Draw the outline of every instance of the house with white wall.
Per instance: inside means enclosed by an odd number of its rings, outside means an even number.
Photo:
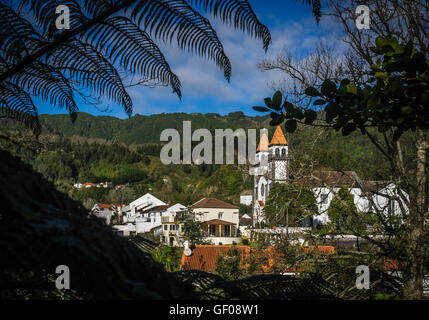
[[[241,239],[239,231],[239,207],[238,207],[215,198],[204,198],[193,204],[191,207],[197,221],[201,221],[203,230],[207,235],[206,240],[211,242],[214,244],[226,244],[239,243]]]
[[[311,177],[297,180],[296,183],[310,187],[315,196],[318,209],[318,215],[313,216],[313,226],[329,223],[328,210],[331,202],[335,196],[342,187],[346,187],[349,192],[353,197],[355,206],[359,212],[370,212],[377,211],[386,215],[398,215],[401,213],[400,200],[397,200],[398,196],[398,188],[392,183],[381,181],[362,181],[354,171],[343,171],[345,172],[322,170],[312,172]],[[357,184],[359,180],[361,184]]]
[[[253,201],[253,191],[251,190],[245,190],[240,193],[240,204],[248,206],[251,206]]]

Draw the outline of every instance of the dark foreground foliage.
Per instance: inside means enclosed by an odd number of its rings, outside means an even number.
[[[149,255],[144,253],[127,240],[117,236],[96,217],[88,215],[87,211],[76,202],[56,190],[52,184],[43,179],[41,175],[6,152],[0,150],[0,201],[2,205],[0,209],[0,298],[5,299],[54,299],[60,297],[62,293],[55,288],[55,270],[58,265],[67,265],[70,269],[70,286],[72,290],[65,290],[68,298],[127,299],[163,299],[182,298],[185,294],[189,298],[193,289],[176,281],[173,275],[165,272],[161,266],[155,263]]]

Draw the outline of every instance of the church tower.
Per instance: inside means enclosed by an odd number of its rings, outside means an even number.
[[[269,169],[271,176],[271,181],[279,183],[286,183],[288,176],[288,168],[289,160],[288,147],[286,139],[282,130],[280,126],[277,127],[269,145]]]
[[[273,182],[280,183],[286,183],[288,175],[289,158],[287,141],[280,126],[277,127],[270,143],[266,134],[263,134],[256,152],[256,158],[259,163],[254,170],[253,210],[253,219],[254,225],[264,220],[263,213],[263,209],[268,198],[270,187]]]

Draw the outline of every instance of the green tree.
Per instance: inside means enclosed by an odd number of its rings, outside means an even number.
[[[215,273],[228,280],[237,280],[243,278],[246,274],[244,262],[245,260],[240,251],[234,246],[225,253],[220,253],[216,260],[216,265],[214,271]]]
[[[316,204],[316,200],[312,191],[304,187],[288,183],[284,184],[278,183],[273,183],[270,189],[270,192],[264,208],[264,213],[268,223],[272,226],[280,224],[288,226],[296,226],[307,217],[310,217],[318,213]]]
[[[343,186],[339,190],[335,195],[332,200],[328,209],[328,214],[331,224],[336,232],[348,232],[352,230],[362,229],[363,225],[361,220],[357,218],[357,209],[354,203],[354,199],[353,195],[349,192],[347,187]]]
[[[202,229],[203,225],[196,217],[192,209],[188,209],[187,211],[183,212],[180,221],[183,225],[182,226],[182,232],[185,238],[189,240],[192,245],[197,245],[206,244],[205,237],[206,239],[206,235]]]
[[[279,91],[265,101],[267,107],[254,107],[261,112],[271,111],[272,124],[279,124],[285,121],[286,131],[293,133],[297,128],[298,124],[331,128],[346,136],[357,130],[368,137],[389,163],[393,183],[397,185],[393,194],[384,197],[398,205],[402,222],[398,224],[398,215],[385,214],[385,208],[381,208],[374,201],[373,193],[360,179],[356,181],[369,201],[385,237],[375,240],[364,234],[358,234],[379,248],[386,256],[397,259],[401,264],[403,275],[403,297],[411,299],[422,299],[423,293],[424,264],[427,259],[425,253],[429,245],[426,240],[429,230],[425,224],[428,214],[427,209],[429,199],[426,192],[427,184],[427,150],[429,146],[429,114],[427,106],[429,99],[429,63],[426,52],[420,52],[413,42],[399,43],[395,36],[377,37],[371,51],[375,55],[370,61],[370,69],[364,82],[354,82],[352,77],[339,80],[325,79],[318,89],[310,85],[304,91],[311,108],[303,108],[283,99]],[[411,149],[415,156],[410,160],[409,171],[405,163],[403,149],[404,133],[410,133],[415,135],[414,145]],[[314,109],[319,107],[323,108],[319,114]],[[373,127],[377,129],[379,133],[372,131]]]

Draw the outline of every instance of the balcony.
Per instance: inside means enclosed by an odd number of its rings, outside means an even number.
[[[178,222],[178,219],[175,217],[171,216],[167,216],[165,217],[161,217],[161,222],[164,223],[174,223]]]

